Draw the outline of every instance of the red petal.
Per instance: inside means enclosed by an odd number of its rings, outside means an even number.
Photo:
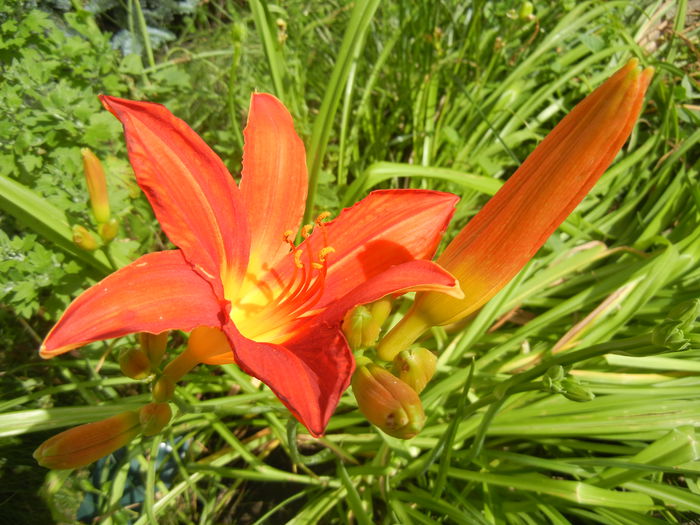
[[[109,276],[87,290],[74,300],[45,339],[40,351],[42,357],[49,358],[94,341],[118,337],[137,332],[161,333],[166,330],[180,329],[188,331],[200,325],[221,326],[222,307],[213,292],[210,284],[194,272],[179,250],[174,250],[145,255]]]
[[[367,197],[350,208],[343,210],[337,218],[321,227],[317,226],[313,234],[300,247],[306,253],[310,252],[316,259],[319,251],[326,246],[331,245],[335,251],[327,256],[328,268],[323,295],[315,307],[322,307],[345,295],[356,287],[358,283],[371,279],[392,266],[417,259],[428,259],[432,257],[453,213],[458,197],[452,194],[425,190],[383,190],[370,193]],[[288,282],[294,270],[294,260],[290,255],[274,270],[273,277],[277,282]]]
[[[243,337],[232,323],[227,323],[223,328],[232,343],[236,363],[247,373],[263,381],[279,398],[298,420],[316,437],[322,435],[329,419],[336,407],[340,397],[349,384],[354,367],[354,360],[345,340],[339,330],[326,327],[302,338],[290,341],[285,346],[266,343],[259,343]]]
[[[245,141],[243,157],[243,168],[240,189],[247,214],[251,237],[251,258],[249,271],[256,273],[265,263],[270,267],[289,251],[284,239],[284,232],[293,230],[295,236],[303,216],[307,191],[307,174],[304,144],[295,132],[291,115],[280,101],[268,94],[253,94],[251,100],[248,123],[244,133]]]
[[[139,184],[146,194],[163,229],[174,244],[179,247],[195,269],[214,282],[221,280],[234,286],[242,281],[248,261],[249,235],[238,189],[222,161],[186,123],[175,117],[162,105],[101,96],[102,102],[124,125],[130,160]],[[236,292],[227,290],[229,296]]]
[[[337,324],[338,328],[346,312],[356,306],[376,301],[390,294],[400,294],[412,291],[430,291],[439,292],[459,299],[464,296],[457,282],[453,276],[436,263],[424,260],[415,260],[409,262],[393,266],[385,271],[359,284],[343,297],[330,304],[328,308],[313,321],[317,325],[328,324],[333,325]]]

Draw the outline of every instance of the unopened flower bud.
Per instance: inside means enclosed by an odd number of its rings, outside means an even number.
[[[679,321],[680,323],[679,327],[683,332],[691,332],[697,319],[700,315],[700,299],[691,299],[673,307],[667,315],[667,320]]]
[[[117,236],[119,227],[119,221],[115,218],[111,218],[106,222],[98,224],[98,232],[100,236],[104,243],[109,243]]]
[[[418,393],[422,391],[435,373],[436,369],[437,359],[436,355],[424,348],[415,348],[400,352],[395,358],[393,362],[393,373]]]
[[[360,410],[369,421],[391,436],[403,439],[408,439],[415,436],[423,428],[425,421],[425,416],[422,405],[417,393],[408,385],[378,365],[370,364],[356,369],[352,379],[352,387]]]
[[[69,469],[83,467],[115,451],[128,443],[140,433],[141,427],[138,411],[130,411],[99,421],[75,427],[52,437],[40,445],[35,451],[33,455],[35,459],[41,466],[53,469]]]
[[[98,223],[106,223],[110,217],[110,210],[107,190],[105,173],[99,158],[87,148],[82,148],[81,152],[91,205],[95,218]]]
[[[144,436],[152,436],[159,433],[169,422],[172,416],[172,411],[168,403],[150,403],[139,410],[139,415],[141,427],[141,431]]]
[[[534,14],[534,5],[530,1],[526,1],[521,4],[518,14],[521,21],[531,21],[534,17],[533,12]]]
[[[573,378],[567,378],[562,380],[560,384],[562,388],[561,394],[571,401],[580,402],[585,402],[590,401],[596,397],[593,392],[586,388]]]
[[[365,348],[364,341],[364,334],[368,329],[368,325],[372,324],[373,320],[369,308],[363,305],[360,305],[347,312],[343,320],[342,329],[345,336],[351,349],[354,350]]]
[[[163,375],[154,383],[152,391],[152,396],[154,401],[162,403],[167,401],[171,399],[174,393],[175,388],[175,384],[173,380],[167,375]]]
[[[167,345],[167,341],[169,333],[167,330],[158,334],[154,334],[143,332],[139,334],[139,340],[141,349],[145,352],[149,359],[152,367],[157,367],[160,363],[165,353]]]
[[[686,349],[690,346],[690,342],[685,332],[681,329],[682,321],[672,320],[667,319],[658,325],[652,332],[652,341],[655,345],[662,346],[671,351],[682,351]]]
[[[92,251],[96,250],[99,246],[94,236],[84,227],[80,225],[74,225],[72,229],[73,241],[77,246],[84,250],[88,251]]]
[[[147,354],[139,348],[125,348],[120,352],[119,359],[120,368],[123,374],[128,377],[139,380],[144,379],[152,373],[151,364]]]

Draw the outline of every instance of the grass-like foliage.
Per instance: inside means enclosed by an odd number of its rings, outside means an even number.
[[[7,522],[191,523],[488,524],[583,523],[626,524],[690,523],[700,515],[700,329],[696,328],[700,296],[699,75],[698,4],[686,1],[489,2],[480,0],[282,2],[214,0],[168,17],[175,40],[158,45],[143,13],[149,3],[135,0],[117,16],[99,3],[97,18],[82,8],[48,13],[16,0],[0,7],[0,343],[0,507]],[[136,346],[134,337],[95,343],[57,359],[42,362],[36,348],[70,300],[96,281],[144,253],[169,247],[128,166],[120,125],[99,105],[98,93],[163,103],[204,137],[234,173],[239,173],[245,114],[253,90],[273,93],[289,108],[308,151],[310,218],[325,209],[335,214],[377,188],[428,188],[456,193],[462,198],[445,240],[451,240],[564,114],[632,56],[656,70],[638,125],[617,159],[583,202],[513,281],[468,321],[434,330],[420,342],[438,355],[437,373],[421,395],[428,422],[419,436],[401,442],[367,423],[350,392],[344,395],[324,437],[311,438],[270,391],[232,365],[195,368],[176,391],[173,423],[153,438],[141,438],[88,468],[48,472],[35,464],[30,452],[54,432],[137,408],[149,401],[150,383],[123,377],[116,359],[121,349]],[[89,253],[71,241],[74,224],[93,230],[79,148],[90,147],[106,164],[112,211],[121,224],[117,239]],[[125,30],[143,55],[124,55],[110,47],[110,31]],[[396,323],[411,303],[411,296],[399,299],[384,330]],[[167,355],[177,355],[185,342],[184,334],[171,334]]]

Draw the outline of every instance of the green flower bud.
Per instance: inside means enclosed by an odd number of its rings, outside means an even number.
[[[172,416],[172,412],[168,403],[150,403],[139,410],[139,415],[141,427],[141,431],[144,436],[152,436],[159,433],[169,422]]]
[[[400,352],[394,359],[392,372],[400,379],[410,386],[415,392],[420,394],[435,373],[436,369],[437,358],[435,354],[424,348],[415,348]]]
[[[342,326],[342,330],[347,340],[349,345],[352,350],[357,350],[365,347],[365,333],[370,330],[369,325],[374,324],[369,308],[363,305],[360,305],[347,312],[344,318]],[[379,330],[377,328],[377,336]]]
[[[352,379],[352,387],[360,410],[369,421],[391,436],[402,439],[408,439],[418,434],[425,424],[425,416],[422,405],[417,393],[408,385],[378,365],[370,364],[356,369]]]
[[[590,401],[596,397],[593,392],[586,388],[573,378],[567,378],[559,382],[563,390],[562,390],[561,394],[571,401],[580,402],[585,402]]]
[[[690,332],[692,329],[700,313],[700,299],[691,299],[693,300],[686,301],[672,308],[667,315],[667,319],[680,322],[680,329],[686,332]]]
[[[128,377],[139,380],[147,378],[152,373],[151,364],[147,354],[139,348],[124,348],[119,355],[119,362],[120,368],[123,374]]]
[[[521,4],[518,15],[521,21],[531,21],[534,17],[533,13],[534,11],[534,5],[530,1],[526,1]]]
[[[35,459],[41,466],[52,469],[70,469],[83,467],[111,453],[124,446],[139,434],[141,430],[139,411],[129,411],[100,421],[78,426],[55,435],[40,445],[35,451],[33,455]]]

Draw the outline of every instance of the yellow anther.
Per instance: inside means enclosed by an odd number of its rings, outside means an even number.
[[[319,251],[319,259],[321,262],[325,262],[326,257],[330,254],[335,252],[335,249],[331,246],[326,246]]]
[[[315,221],[316,224],[320,224],[331,216],[331,212],[325,211],[320,214],[317,217]]]
[[[303,238],[305,238],[305,239],[309,237],[314,226],[313,224],[307,224],[302,227],[302,231],[301,233]]]
[[[294,232],[293,230],[288,230],[283,233],[283,240],[288,243],[293,242]]]
[[[304,250],[296,250],[294,254],[294,261],[297,268],[303,268],[303,261],[302,263],[301,258],[303,251]]]
[[[323,264],[317,262],[313,262],[315,263],[312,263],[312,267],[317,270],[320,270],[324,268]]]

